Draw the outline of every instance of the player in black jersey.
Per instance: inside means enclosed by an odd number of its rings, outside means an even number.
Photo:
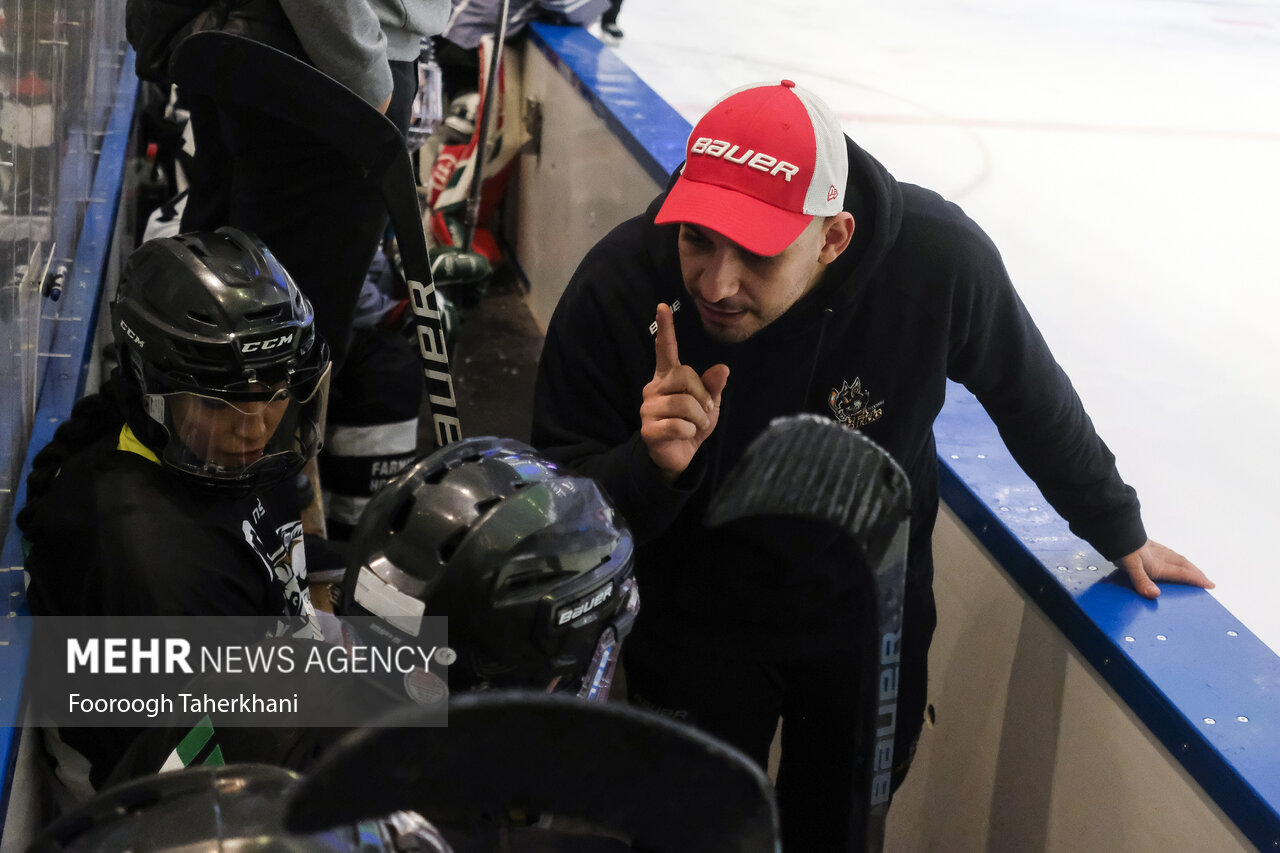
[[[28,544],[29,605],[35,616],[261,616],[261,631],[247,642],[273,635],[321,636],[306,586],[307,562],[294,478],[320,445],[329,376],[329,349],[315,331],[312,307],[270,251],[258,239],[234,228],[148,241],[128,258],[110,311],[120,365],[99,393],[85,397],[35,460],[18,523]],[[139,730],[102,728],[53,731],[47,739],[61,785],[55,786],[62,802],[84,799],[100,785]]]

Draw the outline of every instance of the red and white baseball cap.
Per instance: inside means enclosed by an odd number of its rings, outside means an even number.
[[[792,243],[815,216],[832,216],[843,209],[848,170],[844,132],[828,107],[818,97],[785,79],[778,83],[758,83],[737,89],[720,99],[694,127],[687,145],[685,166],[655,218],[658,224],[687,222],[714,230],[751,252],[769,257],[780,253]]]

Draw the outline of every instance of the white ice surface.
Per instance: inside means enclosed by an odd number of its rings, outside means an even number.
[[[848,133],[901,179],[933,188],[962,206],[999,245],[1017,287],[1141,500],[1149,535],[1191,558],[1217,582],[1216,597],[1272,648],[1280,651],[1280,573],[1267,555],[1280,478],[1280,331],[1280,2],[1179,2],[1175,0],[904,0],[874,4],[858,0],[699,0],[627,0],[618,21],[626,35],[614,50],[691,123],[721,94],[746,82],[787,77],[823,96],[840,117]]]

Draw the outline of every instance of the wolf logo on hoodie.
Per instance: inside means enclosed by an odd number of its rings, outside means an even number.
[[[843,425],[853,428],[860,428],[879,420],[883,413],[883,401],[869,405],[870,394],[862,388],[860,377],[856,377],[852,382],[844,381],[839,389],[832,390],[829,396],[828,403],[837,421]]]

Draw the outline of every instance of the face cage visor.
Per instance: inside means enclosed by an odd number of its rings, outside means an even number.
[[[175,391],[144,394],[144,405],[149,417],[164,427],[168,439],[159,456],[162,463],[207,485],[248,488],[279,482],[300,470],[319,449],[323,439],[331,370],[327,364],[321,373],[302,381],[291,372],[289,379],[273,385],[259,384],[233,392],[203,393],[192,391]]]

